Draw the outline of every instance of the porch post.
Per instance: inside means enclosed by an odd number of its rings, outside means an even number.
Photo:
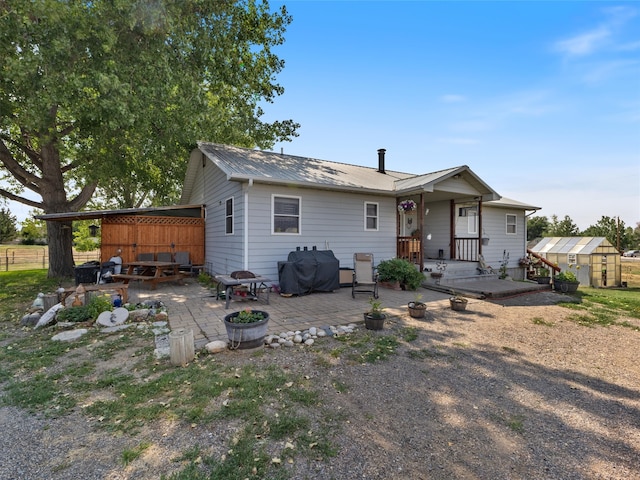
[[[478,236],[479,234],[478,243],[478,254],[482,256],[482,241],[483,231],[482,224],[483,226],[482,215],[482,201],[481,196],[478,202]]]
[[[449,217],[450,225],[449,223],[450,229],[450,259],[456,259],[455,252],[455,202],[452,198],[450,201],[450,219]]]

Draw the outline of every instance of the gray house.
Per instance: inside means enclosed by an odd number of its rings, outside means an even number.
[[[526,255],[526,214],[539,208],[501,197],[466,165],[420,175],[389,170],[385,164],[385,149],[379,150],[372,168],[316,159],[201,142],[191,153],[181,199],[182,204],[203,204],[206,209],[205,244],[206,268],[211,274],[228,273],[235,270],[249,270],[276,280],[278,273],[277,261],[287,260],[288,253],[299,248],[331,250],[340,262],[340,267],[352,267],[354,252],[372,252],[376,261],[397,257],[409,259],[422,270],[442,259],[448,262],[466,262],[474,267],[481,253],[489,264],[498,265],[508,251],[510,259],[508,268],[514,278],[523,277],[517,260]]]

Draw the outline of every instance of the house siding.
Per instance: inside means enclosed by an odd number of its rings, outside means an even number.
[[[443,258],[449,259],[450,245],[449,219],[450,205],[449,201],[431,202],[425,202],[425,206],[429,209],[429,213],[425,217],[424,221],[423,244],[423,249],[425,258],[439,258],[439,250],[443,251]],[[427,238],[431,234],[431,239]]]
[[[332,250],[342,267],[353,267],[353,254],[357,252],[373,252],[376,263],[382,260],[395,257],[396,221],[396,203],[394,198],[382,198],[374,196],[331,192],[323,190],[298,188],[294,189],[255,184],[249,189],[249,229],[248,264],[250,270],[267,276],[275,280],[278,274],[277,261],[286,261],[289,253],[297,248]],[[300,234],[272,234],[272,195],[300,196],[301,201]],[[364,205],[365,201],[377,203],[379,207],[379,231],[364,231]]]

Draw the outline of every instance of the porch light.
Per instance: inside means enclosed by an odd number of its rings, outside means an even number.
[[[91,237],[96,237],[98,233],[99,228],[101,228],[98,225],[92,224],[87,228],[89,228],[89,232]]]

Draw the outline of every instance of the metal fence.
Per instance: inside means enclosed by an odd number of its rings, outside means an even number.
[[[0,251],[0,271],[15,271],[33,269],[47,269],[49,260],[48,247],[24,248],[15,248],[9,247]],[[100,256],[99,249],[91,252],[74,252],[74,260],[76,265],[91,261],[99,261]]]

